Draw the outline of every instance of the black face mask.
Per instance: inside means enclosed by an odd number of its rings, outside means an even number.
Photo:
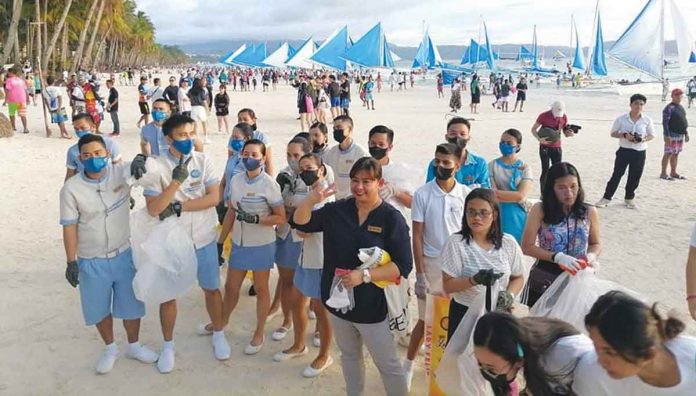
[[[493,376],[486,371],[481,369],[480,371],[482,376],[490,383],[495,395],[498,396],[498,395],[505,396],[509,394],[510,390],[510,384],[513,380],[507,380],[507,374],[502,374]]]
[[[379,160],[383,159],[386,155],[388,150],[387,148],[382,148],[375,146],[371,146],[373,147],[369,147],[369,152],[372,157],[378,160]]]
[[[300,177],[305,184],[309,187],[310,187],[317,181],[318,177],[318,171],[316,170],[307,170],[300,172]]]
[[[467,147],[468,140],[461,137],[447,137],[446,139],[448,143],[455,144],[460,147],[463,148]]]
[[[251,124],[251,129],[254,131],[258,130],[257,129],[257,124],[255,123],[253,124]]]
[[[435,171],[435,175],[437,180],[447,180],[451,178],[454,172],[454,168],[443,168],[439,166],[436,166]]]
[[[336,141],[340,144],[346,139],[346,136],[344,134],[344,130],[342,129],[334,129],[333,132],[333,136]]]
[[[315,142],[313,142],[312,145],[313,149],[312,150],[313,153],[319,153],[323,152],[327,144],[326,143],[321,145],[320,145]]]

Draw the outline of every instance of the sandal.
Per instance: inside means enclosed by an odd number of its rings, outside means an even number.
[[[287,327],[282,327],[282,326],[272,333],[272,339],[275,341],[280,341],[284,339],[292,328],[292,325],[291,325]]]
[[[667,175],[660,175],[660,179],[670,181],[674,180],[673,179],[673,178]]]
[[[678,174],[676,175],[671,175],[670,177],[674,180],[686,180],[688,179],[684,176]]]

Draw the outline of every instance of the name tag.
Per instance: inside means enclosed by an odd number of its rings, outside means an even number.
[[[199,186],[203,183],[201,181],[197,181],[197,182],[190,183],[190,188],[194,188]]]
[[[382,233],[382,227],[373,226],[369,226],[368,224],[367,231],[369,232],[378,233],[378,234]]]
[[[245,195],[251,197],[252,197],[256,195],[256,193],[254,192],[249,192]]]

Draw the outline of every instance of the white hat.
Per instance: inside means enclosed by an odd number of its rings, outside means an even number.
[[[556,101],[551,104],[551,110],[554,117],[559,118],[564,116],[565,114],[565,104],[561,101]]]

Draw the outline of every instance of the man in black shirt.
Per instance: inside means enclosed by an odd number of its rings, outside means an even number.
[[[325,189],[321,187],[315,188],[297,208],[290,224],[300,231],[308,233],[323,232],[324,261],[321,283],[321,299],[331,314],[335,340],[341,352],[342,367],[348,395],[363,394],[365,370],[362,351],[364,341],[380,373],[387,396],[404,396],[408,394],[406,376],[398,357],[387,317],[387,303],[383,289],[377,286],[374,282],[395,280],[401,277],[407,278],[412,269],[413,261],[410,245],[409,228],[400,212],[380,199],[379,190],[383,183],[381,165],[373,157],[363,157],[354,164],[350,172],[352,197],[328,204],[312,212],[313,206],[336,192],[333,186]],[[335,275],[346,289],[352,289],[355,307],[343,313],[327,305]],[[356,269],[362,264],[358,257],[359,248],[369,248],[379,246],[391,255],[392,261],[382,266],[364,270]]]
[[[350,96],[350,84],[349,77],[348,73],[344,73],[341,77],[340,92],[340,99],[342,111],[342,115],[349,116]]]
[[[338,117],[342,111],[340,111],[341,105],[341,88],[334,75],[330,75],[329,78],[330,82],[328,88],[330,98],[332,119]]]
[[[522,77],[516,86],[517,91],[517,95],[516,102],[513,111],[514,113],[517,109],[518,103],[520,106],[520,112],[523,112],[523,107],[526,100],[526,93],[528,89],[528,86],[526,82],[526,78]]]
[[[113,130],[111,136],[120,136],[120,123],[118,113],[118,108],[119,94],[114,85],[114,80],[107,80],[106,85],[109,90],[109,93],[106,106],[106,111],[109,112],[112,122],[113,126]]]
[[[179,87],[177,84],[177,80],[175,76],[171,76],[169,79],[169,86],[166,87],[163,94],[163,98],[169,101],[172,111],[172,115],[179,114],[178,103],[178,97]]]

